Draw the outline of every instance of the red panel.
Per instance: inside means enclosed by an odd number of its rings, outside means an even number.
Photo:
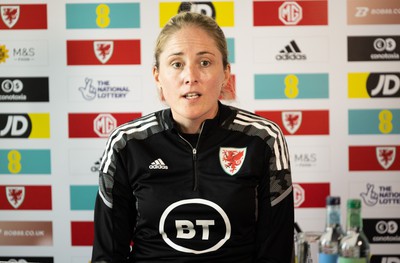
[[[285,26],[286,24],[281,21],[279,17],[279,8],[286,2],[295,2],[301,7],[302,11],[302,17],[296,25],[302,26],[305,25],[328,25],[328,3],[326,0],[320,1],[312,1],[261,1],[253,2],[253,26]]]
[[[51,186],[34,186],[12,185],[0,185],[0,210],[52,210],[52,193]]]
[[[300,126],[296,132],[292,134],[286,129],[282,119],[282,113],[286,111],[256,111],[255,113],[276,123],[280,126],[282,130],[285,135],[329,135],[329,110],[289,110],[292,111],[302,112],[302,118]]]
[[[330,183],[298,183],[294,185],[294,192],[295,208],[326,208],[326,198],[330,193]]]
[[[349,170],[352,171],[386,171],[384,170],[393,171],[400,170],[400,146],[349,146]],[[378,159],[377,152],[377,147],[388,148],[393,148],[385,153],[381,152]]]
[[[5,24],[3,20],[7,19],[7,15],[2,11],[2,18],[4,18],[0,20],[0,30],[3,29],[11,30],[20,29],[47,29],[47,4],[26,4],[20,5],[8,4],[6,5],[0,5],[0,7],[5,7],[9,6],[11,7],[15,6],[19,6],[19,17],[14,14],[13,18],[8,18],[12,20],[17,19],[15,25],[10,28]]]
[[[67,65],[133,65],[141,63],[141,51],[140,40],[103,40],[106,41],[113,41],[113,51],[111,56],[108,61],[103,64],[96,56],[94,48],[94,44],[95,40],[70,40],[67,43]],[[104,41],[102,40],[96,40],[97,41]]]
[[[100,136],[95,130],[95,119],[99,117],[101,113],[70,113],[68,117],[69,121],[69,138],[91,138],[108,137],[108,132],[104,131],[104,136]],[[112,116],[116,120],[116,124],[113,124],[109,132],[111,132],[111,129],[135,119],[141,117],[141,113],[105,113]],[[102,132],[102,128],[99,128],[98,132]]]
[[[71,222],[71,245],[74,246],[91,246],[93,245],[94,235],[94,223],[89,221],[87,222]]]

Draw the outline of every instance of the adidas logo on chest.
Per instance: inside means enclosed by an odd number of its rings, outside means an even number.
[[[149,165],[149,169],[155,170],[156,169],[160,169],[167,170],[168,168],[168,166],[163,162],[161,158],[158,158]]]

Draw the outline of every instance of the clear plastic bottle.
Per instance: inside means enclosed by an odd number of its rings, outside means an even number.
[[[347,202],[347,222],[346,235],[340,242],[338,263],[369,263],[370,259],[370,246],[369,242],[364,233],[362,229],[361,204],[361,199],[349,199]]]
[[[336,263],[338,258],[339,252],[339,248],[340,240],[344,237],[344,232],[341,223],[340,197],[336,196],[328,196],[326,199],[326,227],[324,232],[321,236],[319,240],[319,252],[318,259],[319,263]]]

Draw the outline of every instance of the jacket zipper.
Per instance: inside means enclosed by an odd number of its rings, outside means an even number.
[[[189,145],[192,150],[193,172],[193,182],[194,180],[193,187],[193,191],[196,191],[198,187],[198,182],[197,163],[197,150],[202,132],[203,131],[204,121],[201,126],[198,138],[195,147],[192,146],[191,143],[186,140],[182,135],[178,133],[179,137]]]

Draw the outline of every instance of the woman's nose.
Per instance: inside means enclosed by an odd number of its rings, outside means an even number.
[[[191,65],[187,65],[184,72],[184,83],[187,84],[193,84],[198,82],[198,79],[199,75],[198,70],[195,66]]]

